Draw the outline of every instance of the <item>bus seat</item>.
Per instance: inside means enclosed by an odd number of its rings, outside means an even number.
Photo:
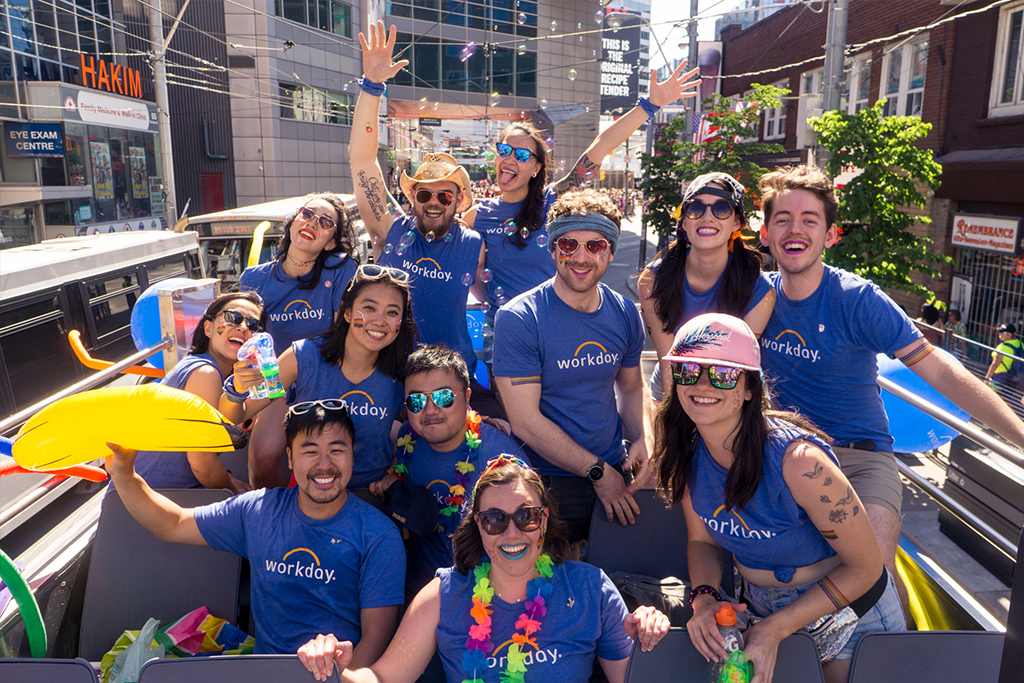
[[[138,683],[179,683],[184,680],[193,683],[308,683],[313,680],[312,674],[304,668],[296,655],[245,655],[153,660],[145,664],[141,670]],[[335,683],[339,681],[336,669],[327,680]]]
[[[166,625],[199,607],[206,606],[213,616],[236,622],[241,558],[234,554],[216,551],[209,548],[168,543],[157,539],[130,516],[116,491],[107,496],[100,514],[89,564],[79,642],[79,656],[98,662],[124,630],[139,630],[151,616]],[[225,490],[189,489],[166,489],[159,492],[182,507],[196,507],[226,499],[231,493]]]
[[[88,661],[81,659],[21,659],[0,659],[0,679],[7,683],[98,683],[97,674]]]
[[[886,680],[907,683],[973,683],[977,681],[997,681],[1004,638],[1003,633],[980,631],[920,631],[916,632],[879,632],[866,634],[857,644],[851,664],[849,683],[873,683]]]
[[[642,652],[635,642],[626,673],[626,683],[662,683],[666,681],[706,681],[710,679],[711,664],[693,647],[686,629],[673,627],[663,640],[649,652]],[[823,683],[824,679],[814,642],[807,633],[800,631],[784,639],[779,645],[773,680],[788,683]]]

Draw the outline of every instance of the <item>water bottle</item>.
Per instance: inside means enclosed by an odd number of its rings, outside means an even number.
[[[733,654],[739,652],[743,659],[743,671],[746,672],[746,660],[742,653],[743,642],[742,635],[737,624],[735,611],[731,605],[726,602],[717,611],[715,617],[718,629],[725,642],[726,657],[713,663],[711,671],[711,683],[718,683],[722,681],[732,681],[732,678],[723,678],[726,672],[727,664]],[[742,681],[747,679],[735,679]]]
[[[725,660],[716,683],[749,683],[751,678],[749,665],[742,649],[731,652]]]
[[[250,388],[249,393],[250,398],[257,399],[268,398],[273,399],[286,395],[280,379],[279,370],[272,337],[268,333],[262,332],[254,335],[239,349],[238,356],[239,360],[256,360],[265,381]]]

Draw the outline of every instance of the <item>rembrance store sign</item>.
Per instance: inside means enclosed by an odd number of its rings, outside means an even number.
[[[9,122],[4,125],[7,155],[13,158],[59,158],[64,157],[64,143],[63,126],[59,123],[17,123]]]
[[[1020,226],[1020,219],[968,214],[956,214],[953,221],[952,240],[953,246],[964,247],[1010,254],[1015,254]]]

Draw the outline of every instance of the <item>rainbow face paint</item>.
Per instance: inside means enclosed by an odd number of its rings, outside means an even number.
[[[365,317],[361,311],[356,311],[353,318],[352,322],[352,326],[356,328],[360,328],[364,327],[365,321]],[[358,315],[358,318],[354,317]]]
[[[224,334],[228,326],[224,325],[220,325],[215,330],[216,334],[220,335]]]
[[[567,264],[572,260],[572,255],[564,252],[559,251],[557,261],[561,265]]]

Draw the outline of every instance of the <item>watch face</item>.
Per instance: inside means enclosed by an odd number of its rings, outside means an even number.
[[[597,464],[592,466],[588,472],[588,476],[591,481],[597,481],[602,478],[604,473],[604,469],[602,464]]]

